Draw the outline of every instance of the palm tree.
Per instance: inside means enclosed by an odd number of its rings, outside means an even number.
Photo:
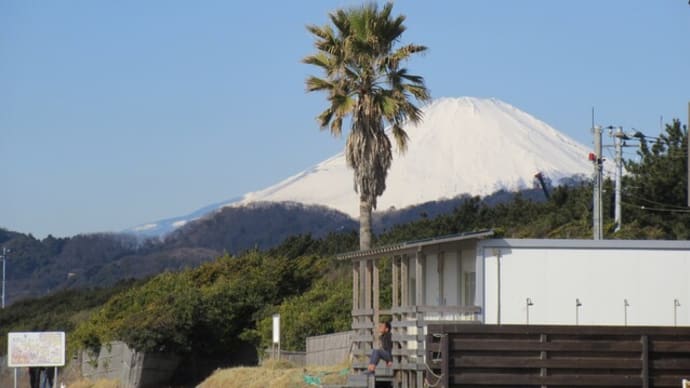
[[[345,149],[347,163],[354,171],[354,188],[360,198],[360,250],[371,249],[371,213],[376,207],[376,199],[384,192],[386,176],[392,161],[391,142],[385,132],[386,125],[390,126],[392,134],[401,152],[405,151],[408,137],[402,126],[406,120],[416,123],[421,120],[421,112],[412,100],[423,102],[431,99],[421,76],[411,74],[400,65],[414,54],[424,52],[427,47],[411,44],[396,46],[406,28],[403,24],[406,16],[391,17],[393,3],[387,3],[381,10],[373,3],[361,7],[334,11],[329,16],[332,24],[321,26],[310,25],[306,27],[315,37],[316,53],[305,58],[302,62],[320,67],[326,75],[322,78],[313,76],[306,78],[307,92],[322,91],[327,94],[328,106],[317,118],[322,129],[329,129],[334,136],[341,136],[344,119],[349,121],[351,125]]]

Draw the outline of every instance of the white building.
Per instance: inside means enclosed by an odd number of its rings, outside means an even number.
[[[690,325],[690,241],[572,240],[506,240],[480,240],[477,245],[477,304],[482,307],[482,321],[486,323],[539,324],[629,325],[659,326]]]
[[[690,326],[690,241],[626,240],[569,240],[491,239],[493,232],[487,231],[404,243],[341,255],[341,259],[351,259],[353,278],[353,322],[355,355],[366,356],[373,345],[374,328],[381,316],[391,316],[394,329],[396,369],[411,386],[420,386],[424,365],[424,333],[428,323],[471,321],[489,324],[601,325]],[[392,278],[390,282],[390,308],[380,306],[380,291],[382,282],[379,278],[383,263],[390,263]]]

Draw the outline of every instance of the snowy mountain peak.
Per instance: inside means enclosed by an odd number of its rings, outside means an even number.
[[[588,149],[545,123],[505,102],[491,98],[462,97],[458,98],[439,98],[423,108],[423,119],[421,123],[404,127],[409,136],[407,153],[395,152],[393,163],[388,175],[386,191],[378,200],[380,210],[405,207],[429,201],[452,198],[462,194],[487,195],[501,189],[512,191],[531,187],[534,175],[540,171],[557,184],[560,179],[576,175],[590,176],[593,168],[587,159]],[[257,201],[281,202],[290,201],[328,206],[344,212],[354,217],[358,216],[358,198],[352,187],[352,171],[347,168],[344,155],[341,153],[264,190],[246,194],[241,200],[229,205],[238,206]]]

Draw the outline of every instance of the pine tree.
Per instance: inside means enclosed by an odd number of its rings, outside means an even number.
[[[623,200],[630,217],[642,226],[661,226],[667,234],[666,238],[687,239],[690,235],[690,210],[687,206],[687,167],[688,163],[687,148],[688,135],[687,126],[682,126],[678,119],[666,125],[665,131],[650,145],[643,139],[638,153],[639,161],[626,161],[625,167],[630,174],[624,180]]]

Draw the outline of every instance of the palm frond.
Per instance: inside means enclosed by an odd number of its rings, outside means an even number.
[[[329,40],[333,36],[333,32],[332,28],[328,25],[321,26],[313,25],[307,25],[306,28],[309,32],[318,37],[325,40]]]
[[[313,76],[309,76],[306,81],[306,88],[308,92],[327,90],[331,90],[335,87],[330,81],[320,78]]]
[[[330,107],[317,116],[317,120],[319,123],[321,129],[323,130],[329,127],[329,125],[331,122],[334,113],[333,109]]]
[[[398,147],[399,152],[405,153],[407,149],[407,145],[409,138],[406,132],[399,124],[393,124],[391,131],[394,138]]]
[[[429,101],[431,98],[430,94],[427,88],[423,85],[404,84],[403,87],[406,91],[415,97],[418,101],[425,102]]]

